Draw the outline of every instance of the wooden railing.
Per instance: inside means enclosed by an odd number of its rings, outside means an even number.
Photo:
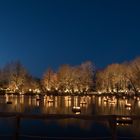
[[[16,121],[15,126],[16,129],[13,140],[19,140],[19,136],[20,124],[21,119],[35,119],[35,120],[39,119],[44,120],[63,119],[67,119],[71,118],[83,120],[93,120],[99,122],[108,122],[109,124],[112,136],[111,137],[112,140],[117,140],[117,120],[121,120],[123,118],[131,118],[133,120],[140,120],[140,116],[134,116],[136,115],[130,116],[114,115],[102,115],[96,116],[88,115],[84,115],[68,114],[40,114],[32,115],[34,114],[17,113],[10,113],[0,112],[0,118],[10,117],[15,118],[15,123]]]

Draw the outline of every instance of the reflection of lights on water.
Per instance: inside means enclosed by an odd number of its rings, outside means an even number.
[[[103,105],[106,106],[107,106],[107,102],[103,102]]]
[[[125,126],[132,125],[133,121],[132,118],[128,117],[120,117],[122,118],[118,118],[116,119],[117,125]]]
[[[7,102],[9,101],[9,97],[6,93],[5,95],[6,99],[6,103]]]
[[[55,105],[55,108],[59,107],[58,106],[58,99],[56,95],[55,99],[55,103],[54,101]]]
[[[36,101],[36,106],[40,107],[39,106],[39,102],[37,101]]]
[[[40,106],[42,108],[47,112],[51,111],[54,112],[62,113],[63,112],[68,113],[72,113],[71,111],[71,107],[74,106],[80,106],[83,112],[81,113],[90,113],[90,111],[92,108],[99,109],[100,113],[104,114],[105,113],[110,113],[123,114],[125,115],[131,112],[131,108],[126,108],[125,105],[125,101],[127,101],[120,98],[119,99],[115,98],[118,104],[117,105],[116,103],[114,108],[114,105],[110,105],[110,101],[106,102],[104,102],[103,97],[91,96],[53,96],[53,100],[52,104],[51,101],[49,104],[48,100],[51,99],[52,96],[44,96],[44,101],[43,103],[43,98],[41,98],[41,102],[36,102],[36,97],[40,97],[38,95],[32,96],[23,96],[25,95],[15,96],[14,94],[13,99],[11,95],[4,94],[6,95],[4,97],[3,95],[4,102],[6,99],[6,102],[10,100],[11,101],[12,99],[14,105],[18,106],[18,103],[23,104],[21,107],[28,106],[32,105],[32,107],[36,106]],[[140,101],[137,101],[136,104],[137,107],[140,108]],[[132,101],[129,103],[133,103],[133,101],[135,101],[130,99],[129,101]],[[96,105],[95,107],[91,104],[93,103]],[[18,111],[21,108],[17,108]],[[118,107],[117,110],[115,107]],[[84,102],[83,103],[83,104],[80,103]],[[85,105],[84,103],[85,101]],[[49,107],[49,111],[48,109]],[[2,99],[1,100],[2,102]],[[100,108],[97,108],[98,107]]]
[[[110,99],[109,102],[111,105],[116,105],[117,99],[113,98],[114,99]]]
[[[84,97],[86,98],[88,103],[92,102],[91,101],[91,97],[90,96],[86,96],[88,97]]]
[[[46,99],[47,106],[50,107],[55,106],[53,105],[57,106],[56,101],[57,103],[57,101],[56,97],[54,100],[53,97],[54,96],[47,96]]]
[[[138,106],[140,109],[140,101],[138,101]]]
[[[120,123],[122,124],[118,123],[115,125],[120,126],[129,126],[131,124]]]
[[[103,101],[106,102],[108,102],[108,98],[107,97],[103,97]]]
[[[132,106],[130,102],[129,104],[127,99],[125,102],[125,106],[126,108],[130,108],[130,110]]]
[[[71,105],[71,98],[69,96],[65,96],[64,99],[65,105],[66,107],[70,107]]]
[[[18,99],[16,97],[15,101],[15,105],[17,105],[18,101],[17,102]]]
[[[78,97],[76,97],[78,96],[74,97],[74,106],[78,106]]]
[[[65,107],[70,107],[71,106],[71,102],[67,101],[65,101]]]
[[[131,109],[131,107],[127,107],[126,109],[130,111]]]
[[[29,97],[29,105],[31,105],[31,97]]]
[[[49,102],[48,105],[48,107],[53,107],[53,102]]]
[[[21,95],[20,102],[22,105],[24,102],[24,95]]]
[[[102,104],[102,100],[100,96],[98,99],[98,103],[100,107]]]
[[[47,101],[49,103],[53,103],[54,102],[53,97],[49,97]]]
[[[93,94],[92,99],[95,99],[95,95],[94,96]]]
[[[89,100],[84,96],[85,97],[81,97],[80,102],[80,106],[85,107],[87,107],[87,102],[88,104],[87,100]]]

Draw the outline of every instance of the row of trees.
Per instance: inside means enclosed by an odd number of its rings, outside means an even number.
[[[96,77],[96,89],[97,91],[106,92],[126,92],[131,91],[135,93],[138,93],[140,90],[140,57],[130,62],[126,62],[121,64],[112,64],[108,66],[103,70],[97,72]]]
[[[91,90],[93,83],[93,75],[94,70],[93,66],[91,62],[86,62],[82,64],[79,66],[72,67],[68,65],[64,65],[59,68],[58,72],[55,72],[50,68],[46,71],[42,78],[43,79],[37,79],[32,77],[25,68],[19,61],[15,62],[12,62],[8,64],[5,65],[0,71],[0,84],[1,90],[5,89],[11,92],[26,93],[33,92],[35,93],[43,91],[48,92],[61,92],[65,93],[70,92],[68,93],[73,93],[78,92],[76,93],[85,92]]]
[[[65,93],[66,92],[72,93],[79,92],[77,93],[86,92],[92,89],[93,83],[94,72],[94,68],[91,62],[86,62],[84,63],[83,63],[79,66],[72,67],[68,65],[64,65],[60,67],[57,73],[54,72],[50,69],[48,69],[46,73],[45,73],[43,77],[42,84],[46,92],[47,91],[57,91]]]
[[[138,93],[140,89],[140,57],[130,62],[126,62],[121,64],[113,64],[109,65],[104,69],[95,71],[95,67],[94,66],[90,61],[82,63],[81,65],[75,66],[63,65],[57,70],[59,71],[54,71],[50,68],[46,71],[41,79],[37,79],[32,77],[23,65],[19,62],[18,61],[7,64],[0,70],[0,86],[1,90],[5,89],[10,91],[11,92],[23,92],[21,93],[32,92],[36,93],[39,92],[51,92],[72,93],[84,93],[89,91],[106,92],[124,92],[133,91],[134,93]]]
[[[17,93],[21,92],[24,93],[29,91],[31,90],[35,90],[40,88],[38,80],[34,78],[29,74],[24,66],[18,61],[14,62],[12,62],[5,65],[0,71],[0,84],[1,90],[5,90],[5,89],[10,92],[19,92]]]

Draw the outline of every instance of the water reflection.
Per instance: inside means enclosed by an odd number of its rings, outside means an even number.
[[[0,102],[1,106],[0,107],[0,111],[11,112],[17,112],[36,113],[40,113],[45,114],[43,113],[60,114],[73,114],[72,109],[73,106],[82,108],[81,109],[81,114],[90,115],[90,114],[99,115],[108,115],[112,114],[121,115],[140,115],[140,101],[136,99],[122,99],[120,98],[118,99],[114,97],[110,98],[105,97],[87,96],[45,96],[41,97],[37,96],[28,96],[20,95],[22,96],[12,95],[1,95],[0,98]],[[126,107],[126,100],[130,105],[131,103],[131,107]],[[8,104],[6,103],[10,101],[13,104]]]
[[[109,98],[109,97],[86,96],[29,96],[19,95],[21,96],[13,95],[1,95],[0,98],[0,111],[3,112],[21,112],[35,114],[41,114],[39,113],[46,114],[73,114],[72,110],[73,106],[80,107],[81,111],[81,114],[90,115],[109,115],[113,114],[120,115],[140,115],[140,103],[139,99],[132,99],[120,98],[118,99],[114,97]],[[57,120],[53,123],[57,124],[63,127],[67,127],[72,126],[88,130],[93,129],[94,121],[85,121],[73,119],[66,119],[62,120]],[[118,126],[118,133],[120,133],[120,130],[128,130],[134,135],[139,136],[138,131],[139,133],[140,127],[140,121],[134,121],[132,125],[130,126]],[[107,122],[100,124],[103,126],[107,128],[109,128],[109,126],[108,122]],[[131,108],[126,107],[126,101],[132,105]],[[49,124],[53,122],[47,120],[46,123]],[[7,104],[8,101],[12,102],[12,104]]]

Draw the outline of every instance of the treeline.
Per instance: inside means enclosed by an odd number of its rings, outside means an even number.
[[[102,92],[125,92],[125,93],[130,91],[132,93],[137,94],[140,90],[140,57],[137,58],[130,62],[125,62],[121,64],[112,64],[108,66],[103,70],[97,72],[96,75],[96,90]]]
[[[77,66],[63,65],[57,70],[59,71],[54,71],[50,68],[48,68],[44,74],[41,79],[34,78],[27,70],[19,61],[12,62],[8,64],[7,64],[2,68],[0,70],[0,86],[1,90],[5,90],[6,92],[19,93],[39,93],[43,92],[50,93],[63,93],[61,94],[70,93],[74,93],[78,94],[85,93],[93,91],[104,93],[121,93],[121,92],[125,93],[130,91],[136,94],[139,92],[140,88],[140,57],[139,57],[134,60],[130,62],[126,62],[121,64],[114,64],[108,65],[105,69],[101,70],[96,70],[94,64],[90,61],[82,63],[82,64]]]
[[[1,91],[6,90],[7,92],[20,93],[25,93],[29,91],[38,92],[41,88],[40,84],[40,80],[32,77],[28,72],[26,68],[18,61],[14,61],[16,62],[12,62],[7,64],[2,68],[1,67],[0,74],[0,85]]]
[[[42,78],[40,79],[35,78],[29,74],[27,70],[19,61],[15,61],[5,65],[0,71],[0,86],[2,91],[5,90],[8,92],[19,93],[38,93],[42,92],[59,93],[77,93],[86,92],[91,90],[93,85],[93,76],[94,68],[91,62],[86,62],[78,66],[72,67],[68,65],[65,65],[61,66],[57,72],[55,72],[50,68],[46,71]]]
[[[49,69],[46,72],[43,77],[42,82],[43,87],[45,91],[58,91],[62,93],[81,93],[91,91],[92,87],[93,87],[94,67],[92,63],[90,62],[85,62],[78,66],[72,67],[68,65],[65,65],[61,66],[57,72],[53,72],[53,70]]]

